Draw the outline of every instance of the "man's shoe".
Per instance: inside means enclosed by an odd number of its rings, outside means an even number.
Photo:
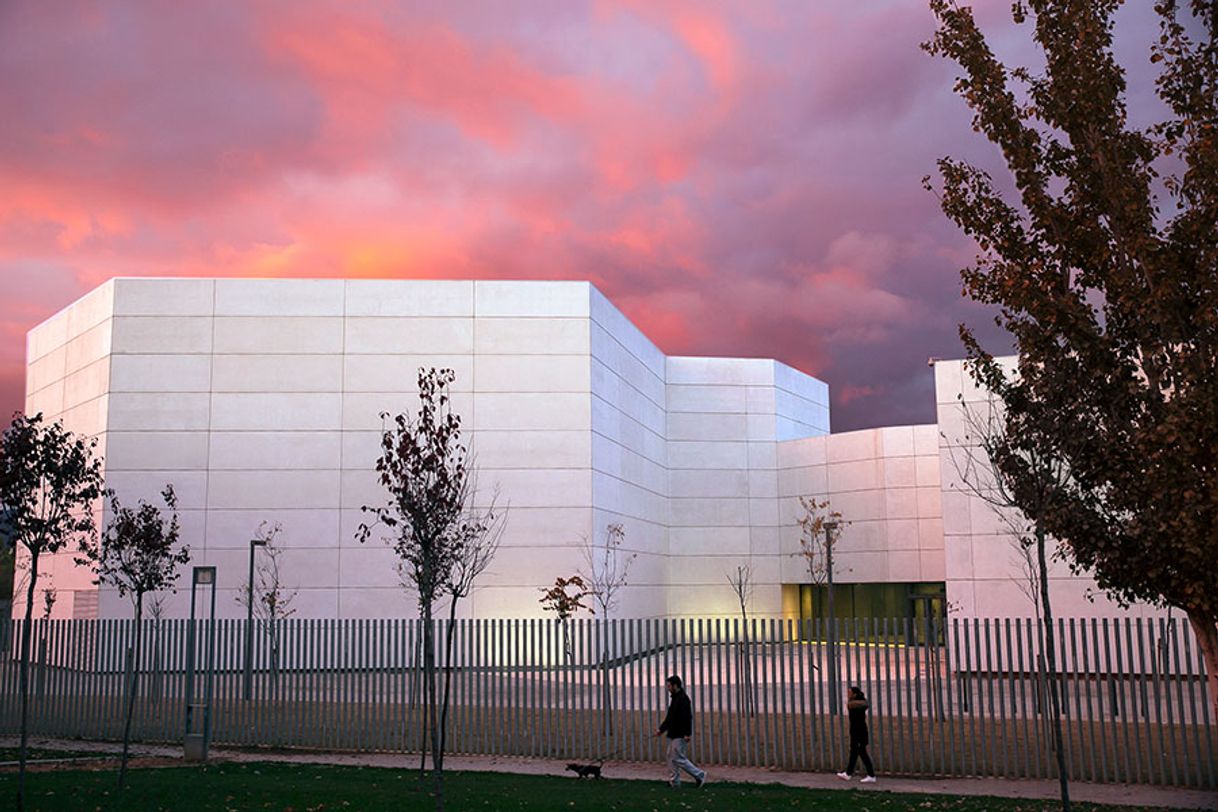
[[[844,772],[839,772],[835,775],[839,778],[846,781],[851,781],[851,776]]]
[[[707,776],[704,771],[701,776],[696,779],[696,787],[700,788],[704,786],[707,780]]]
[[[875,775],[870,775],[861,779],[861,783],[876,783],[877,779]]]

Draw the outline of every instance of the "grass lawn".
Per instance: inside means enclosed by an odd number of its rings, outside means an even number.
[[[258,810],[277,812],[333,812],[337,810],[433,810],[434,804],[426,789],[420,788],[416,773],[396,769],[339,767],[259,763],[137,769],[130,773],[130,786],[120,794],[115,789],[116,771],[56,770],[33,772],[27,776],[27,809],[45,811],[170,810],[174,812]],[[577,810],[587,812],[602,810],[850,810],[856,812],[875,810],[951,810],[959,812],[1031,812],[1058,808],[1053,802],[926,795],[901,795],[885,792],[808,790],[772,785],[713,783],[701,790],[691,787],[674,790],[659,782],[609,780],[595,781],[550,777],[484,773],[447,773],[444,780],[448,810]],[[16,777],[13,772],[0,773],[0,804],[6,807],[15,799]],[[1077,810],[1118,810],[1135,812],[1134,808],[1076,804]]]

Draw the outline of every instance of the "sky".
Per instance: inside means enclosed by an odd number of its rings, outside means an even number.
[[[920,51],[934,23],[922,0],[752,0],[728,3],[657,0],[558,0],[482,1],[117,3],[4,0],[0,10],[0,414],[22,407],[26,330],[113,276],[589,279],[668,354],[774,357],[829,383],[833,431],[934,421],[933,377],[927,359],[961,357],[957,324],[976,326],[992,350],[1007,348],[988,311],[962,298],[959,274],[976,248],[948,222],[920,181],[947,154],[1005,175],[999,154],[971,129],[969,111],[951,92],[956,67]],[[1002,54],[1024,59],[1028,31],[1010,23],[1008,0],[979,3],[976,14]],[[1123,11],[1122,61],[1149,77],[1145,42],[1156,30],[1147,10]],[[1131,83],[1132,112],[1151,107],[1148,82]]]

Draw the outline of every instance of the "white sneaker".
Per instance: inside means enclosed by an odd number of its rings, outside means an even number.
[[[851,781],[851,776],[844,772],[839,772],[835,775],[839,778],[846,781]]]
[[[876,776],[867,776],[861,779],[860,783],[876,783],[877,779]]]

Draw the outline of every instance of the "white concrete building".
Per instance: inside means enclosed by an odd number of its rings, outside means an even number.
[[[29,332],[26,408],[100,440],[108,485],[126,502],[155,497],[167,482],[175,486],[193,563],[217,565],[221,615],[243,614],[234,597],[247,576],[248,542],[262,521],[282,524],[283,580],[295,590],[298,617],[409,616],[414,602],[400,587],[392,553],[382,544],[356,542],[361,506],[384,501],[373,472],[384,412],[414,411],[419,366],[455,369],[454,407],[463,417],[485,491],[497,484],[510,507],[502,548],[462,615],[537,616],[539,589],[582,568],[581,539],[602,540],[608,523],[622,523],[633,560],[618,616],[727,615],[736,603],[725,576],[739,563],[751,563],[755,578],[754,612],[768,614],[810,612],[815,596],[798,550],[799,495],[828,497],[847,522],[834,556],[839,598],[857,614],[941,611],[945,603],[965,614],[1030,616],[1033,606],[1019,590],[1016,558],[984,502],[960,490],[951,471],[959,445],[958,395],[976,401],[958,362],[939,363],[936,373],[940,423],[830,434],[827,384],[774,360],[667,357],[593,286],[583,282],[183,279],[113,279]],[[122,617],[129,606],[62,554],[47,567],[59,617]],[[1063,572],[1056,586],[1071,615],[1111,612],[1081,600],[1085,585]],[[185,591],[167,601],[171,617],[188,611]]]

